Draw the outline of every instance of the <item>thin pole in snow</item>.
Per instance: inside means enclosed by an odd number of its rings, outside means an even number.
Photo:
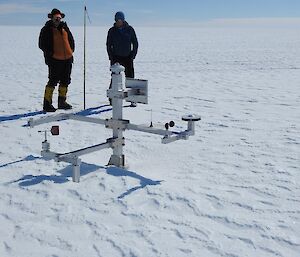
[[[86,108],[86,14],[87,10],[85,5],[84,8],[84,81],[83,85],[84,89],[83,87],[84,99],[84,111]]]
[[[91,24],[91,21],[88,14],[86,4],[84,7],[84,81],[83,85],[84,89],[83,88],[84,93],[83,91],[84,97],[84,111],[86,108],[86,18],[87,16],[89,21]]]

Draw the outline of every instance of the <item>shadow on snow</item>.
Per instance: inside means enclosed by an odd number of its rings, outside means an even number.
[[[47,113],[43,111],[36,111],[34,112],[30,112],[21,114],[17,114],[5,116],[0,116],[0,122],[18,120],[24,118],[31,117],[44,114],[45,116]],[[104,112],[110,111],[113,109],[107,104],[105,105],[103,105],[91,108],[75,113],[76,114],[86,116],[97,114]],[[106,107],[110,107],[111,108],[109,108],[102,110],[98,110]]]
[[[106,173],[113,176],[120,177],[130,177],[139,180],[140,184],[140,185],[130,189],[125,192],[119,196],[117,197],[120,199],[121,199],[135,191],[143,188],[150,185],[160,185],[162,181],[155,181],[137,174],[137,173],[123,169],[115,167],[109,167],[107,168],[106,169]]]
[[[106,105],[103,105],[86,109],[73,114],[79,115],[86,116],[98,114],[105,112],[108,112],[112,110],[112,107],[108,104],[104,104]],[[6,116],[0,116],[0,124],[1,122],[17,120],[24,118],[31,117],[43,114],[46,115],[47,113],[43,111],[37,111],[33,112],[30,112],[21,114],[17,114]],[[130,107],[130,105],[126,105],[122,107]],[[25,128],[28,125],[24,125]]]
[[[110,166],[112,167],[107,167],[99,166],[82,162],[81,165],[81,177],[96,171],[100,169],[105,169],[106,174],[117,177],[128,177],[133,178],[139,181],[139,185],[127,190],[127,191],[118,196],[118,199],[121,199],[134,192],[135,191],[145,188],[147,186],[151,186],[160,185],[162,181],[154,180],[144,177],[132,171],[116,167]],[[19,186],[24,187],[35,186],[33,185],[39,184],[45,181],[51,181],[57,184],[62,184],[70,181],[72,177],[72,165],[70,165],[65,168],[59,171],[58,170],[59,175],[26,175],[19,179],[8,183],[10,184],[19,183]],[[0,165],[0,168],[6,167],[13,164],[25,161],[32,161],[38,159],[44,159],[41,157],[37,157],[30,155],[20,160]]]
[[[32,161],[38,159],[44,159],[41,157],[36,157],[32,155],[30,155],[24,158],[23,159],[8,163],[0,165],[0,168],[3,168],[16,163],[27,161]]]
[[[42,114],[44,114],[44,112],[42,111],[38,111],[34,112],[30,112],[22,114],[18,114],[7,116],[0,116],[0,122],[16,120],[18,120],[22,118],[30,117],[35,116]]]

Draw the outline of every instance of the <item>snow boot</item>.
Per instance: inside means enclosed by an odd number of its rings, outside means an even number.
[[[44,112],[55,112],[56,110],[57,109],[53,107],[52,102],[53,92],[55,88],[53,87],[49,87],[51,86],[46,85],[44,94],[43,109]]]
[[[66,97],[68,89],[68,86],[65,86],[59,85],[59,89],[58,90],[59,94],[58,99],[58,109],[62,109],[67,110],[72,109],[72,105],[68,104],[66,101]]]

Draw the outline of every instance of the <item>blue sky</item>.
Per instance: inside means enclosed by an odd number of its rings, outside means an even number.
[[[124,11],[127,21],[135,25],[164,25],[193,24],[216,19],[238,19],[261,18],[300,18],[300,0],[148,0],[146,1],[140,0],[54,0],[50,1],[44,0],[37,1],[31,0],[0,0],[0,25],[40,25],[44,23],[47,18],[47,14],[54,7],[62,10],[66,15],[66,19],[70,25],[82,25],[83,10],[84,2],[87,5],[90,17],[92,21],[92,25],[109,25],[113,23],[113,16],[115,12],[120,10]]]

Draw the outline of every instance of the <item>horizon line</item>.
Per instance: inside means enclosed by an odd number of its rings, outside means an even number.
[[[243,18],[215,18],[201,21],[193,22],[186,20],[181,20],[161,22],[149,22],[134,26],[139,27],[179,27],[190,26],[195,27],[199,26],[201,27],[210,26],[208,27],[215,26],[234,26],[236,25],[238,26],[265,25],[269,26],[274,25],[280,26],[293,25],[300,25],[300,17],[252,17],[250,18],[247,17]],[[0,24],[0,26],[40,26],[48,19],[42,20],[42,24]],[[98,24],[100,23],[89,24],[88,27],[103,27],[112,26],[113,22],[112,23]],[[74,27],[80,27],[84,25],[75,24]],[[65,20],[67,23],[72,24],[72,21]],[[129,24],[134,24],[134,20],[133,22]]]

